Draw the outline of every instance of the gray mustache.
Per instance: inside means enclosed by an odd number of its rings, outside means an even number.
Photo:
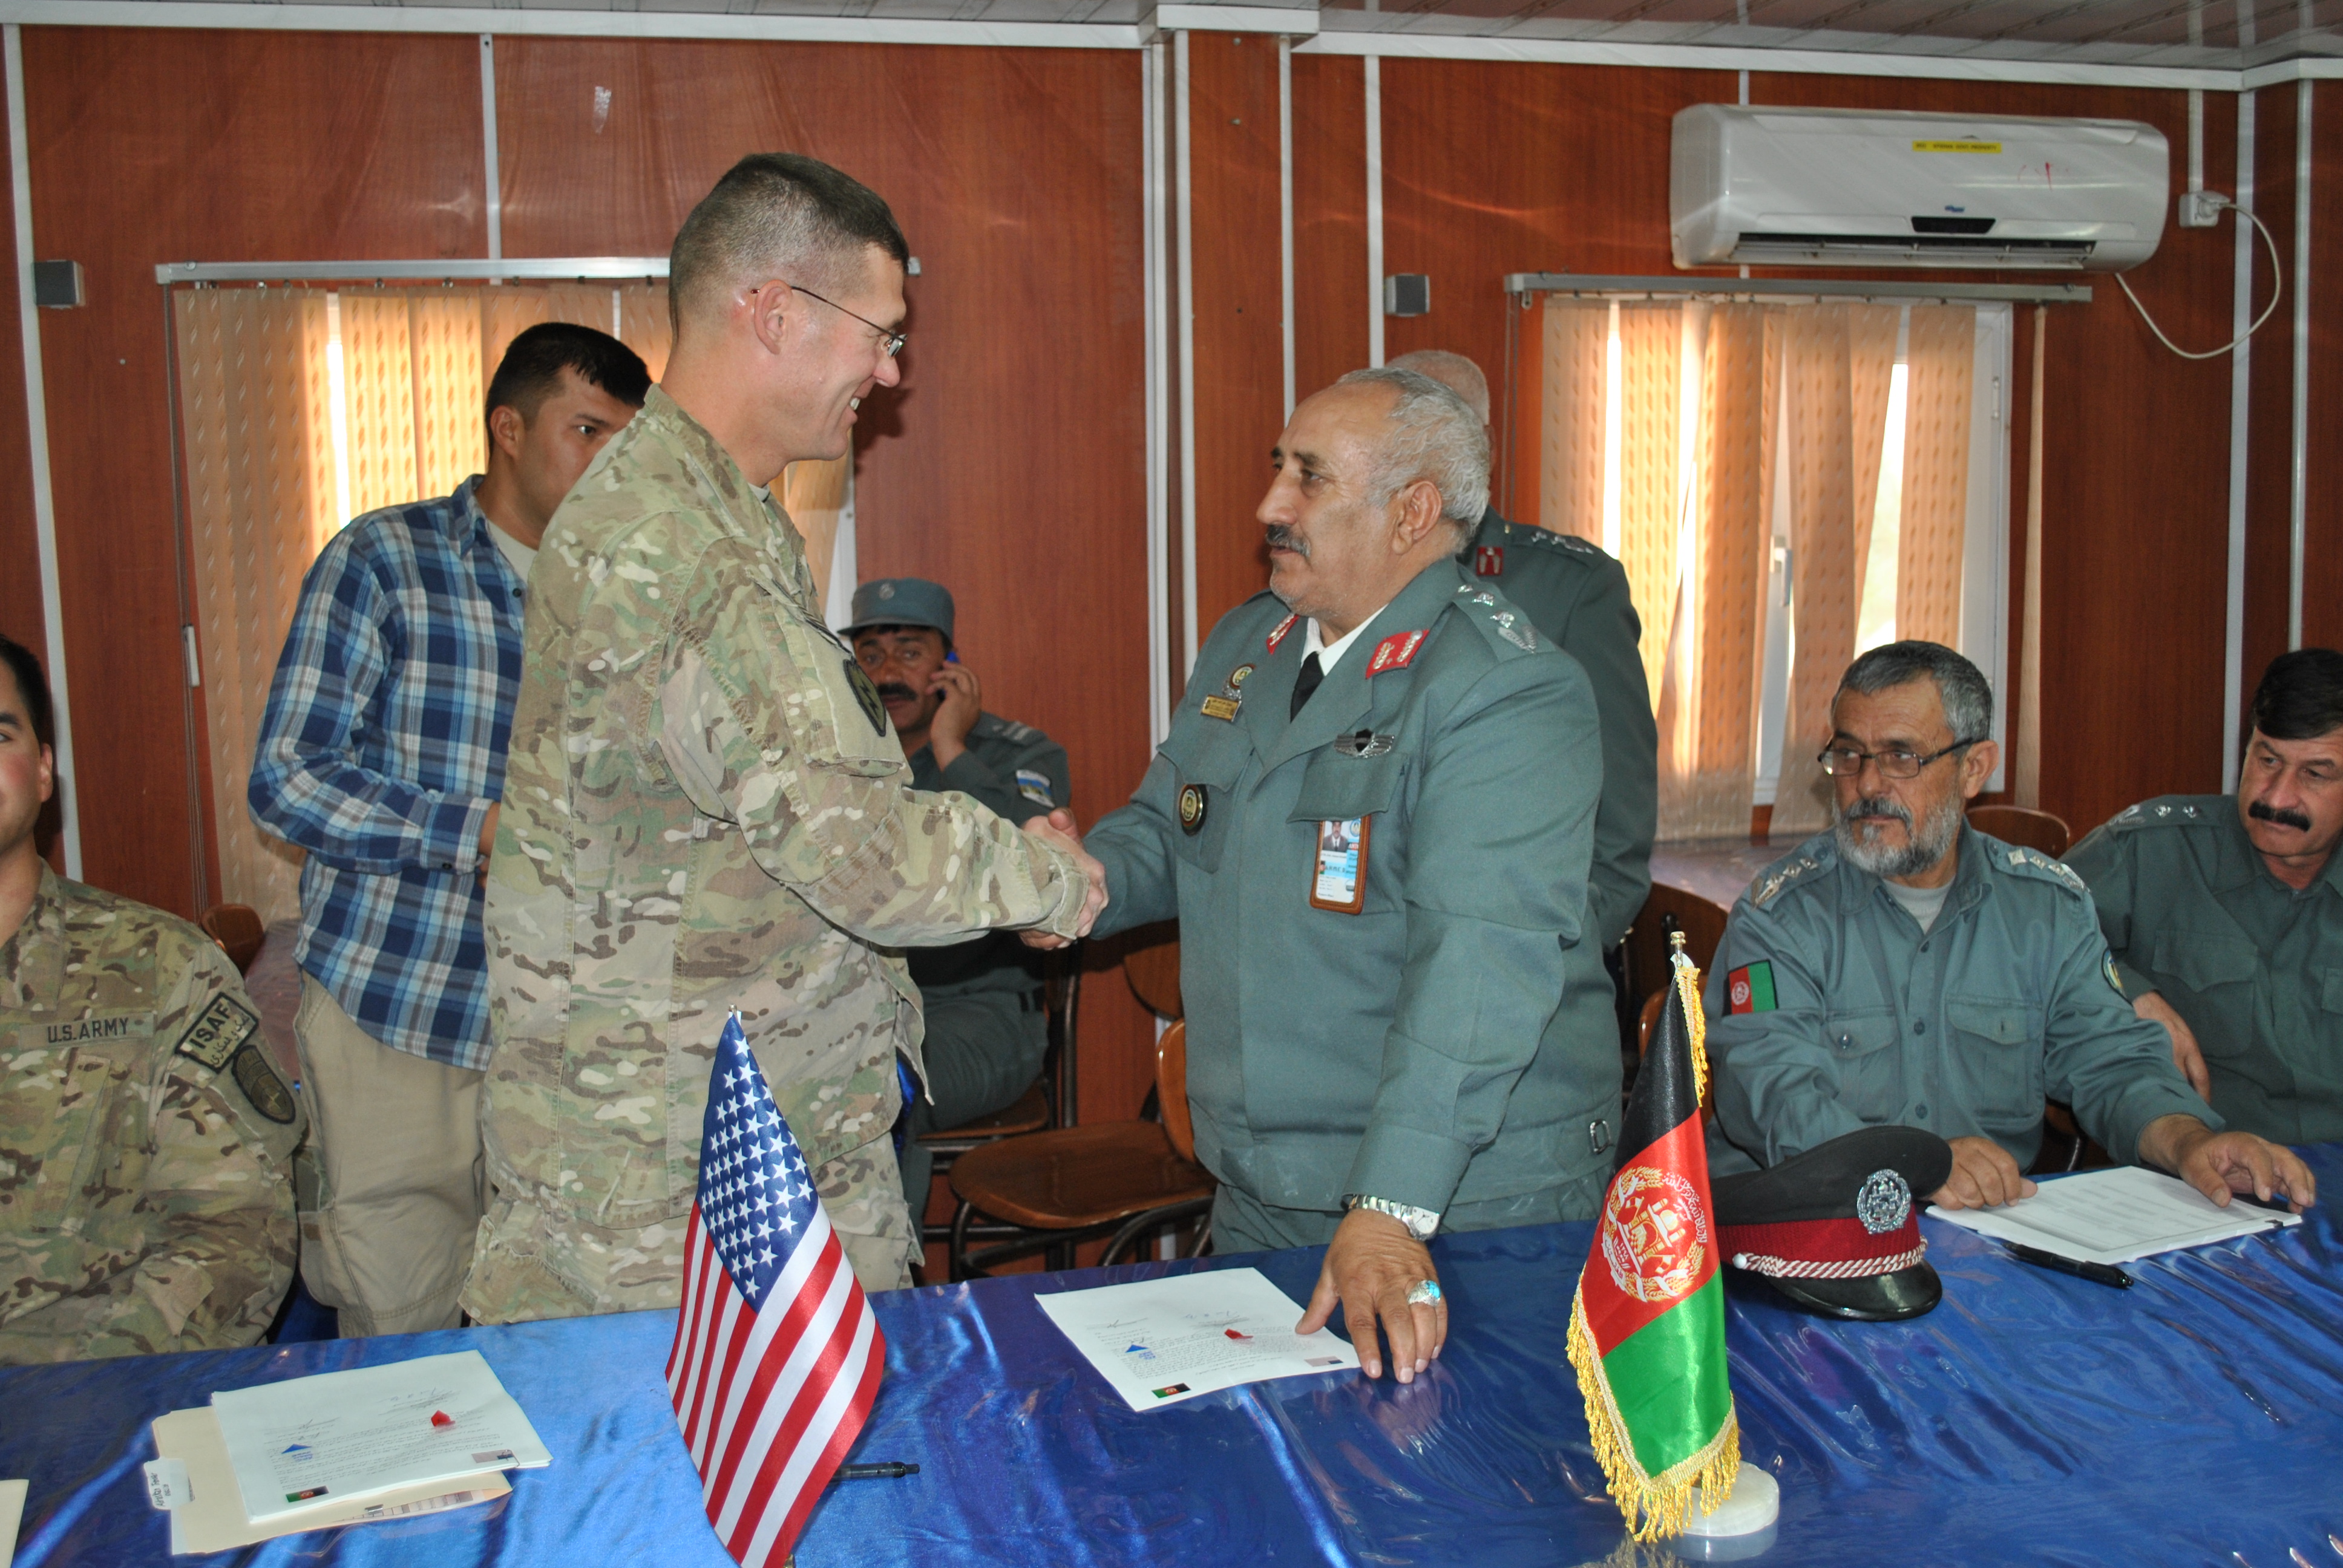
[[[1882,797],[1860,799],[1845,814],[1845,819],[1851,822],[1867,819],[1893,819],[1909,827],[1913,821],[1908,809],[1894,799]]]
[[[1306,560],[1311,556],[1308,542],[1285,525],[1272,524],[1265,527],[1265,542],[1270,548],[1291,550]]]

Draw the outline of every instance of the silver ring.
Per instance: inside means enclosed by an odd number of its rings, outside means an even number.
[[[1436,1281],[1427,1279],[1417,1283],[1408,1293],[1405,1299],[1409,1305],[1435,1305],[1443,1301],[1442,1288]]]

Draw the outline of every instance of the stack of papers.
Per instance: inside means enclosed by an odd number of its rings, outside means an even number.
[[[1204,1271],[1088,1290],[1036,1295],[1036,1303],[1135,1412],[1154,1409],[1248,1382],[1358,1368],[1353,1347],[1325,1330],[1304,1337],[1292,1332],[1303,1310],[1253,1268]]]
[[[510,1492],[503,1470],[543,1467],[551,1456],[478,1352],[464,1352],[215,1393],[211,1407],[171,1412],[153,1423],[159,1458],[146,1468],[155,1505],[170,1510],[173,1553],[214,1552],[307,1530],[409,1516],[481,1503]]]
[[[2116,1265],[2159,1253],[2300,1224],[2300,1216],[2235,1200],[2225,1209],[2178,1179],[2134,1166],[2077,1174],[2040,1182],[2036,1194],[1996,1209],[1948,1211],[1930,1206],[1929,1216],[1998,1239],[2040,1249],[2075,1261]]]

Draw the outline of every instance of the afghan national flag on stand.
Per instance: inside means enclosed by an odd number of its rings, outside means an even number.
[[[1699,1487],[1704,1513],[1730,1494],[1739,1469],[1738,1431],[1727,1374],[1723,1292],[1699,1106],[1706,1072],[1697,972],[1682,952],[1679,938],[1673,979],[1624,1115],[1618,1160],[1574,1300],[1567,1350],[1584,1396],[1593,1445],[1635,1540],[1650,1541],[1682,1532],[1692,1489]]]

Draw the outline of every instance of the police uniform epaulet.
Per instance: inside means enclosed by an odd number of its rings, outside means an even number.
[[[1041,732],[1019,721],[1009,720],[988,712],[981,714],[972,732],[988,739],[1002,739],[1018,744],[1041,738]]]
[[[1761,875],[1748,895],[1753,907],[1763,909],[1781,893],[1803,878],[1825,869],[1825,859],[1812,853],[1800,853],[1777,863]]]
[[[1478,628],[1502,658],[1512,656],[1507,648],[1517,653],[1532,653],[1547,645],[1541,640],[1526,613],[1495,593],[1469,582],[1458,584],[1453,603]]]
[[[2106,824],[2111,829],[2126,831],[2152,827],[2213,826],[2224,819],[2221,811],[2208,809],[2201,798],[2169,796],[2130,805]]]
[[[2076,893],[2087,895],[2088,890],[2083,879],[2065,863],[2031,848],[2009,847],[2004,852],[2006,865],[2013,869],[2024,873],[2038,874],[2061,883]]]

